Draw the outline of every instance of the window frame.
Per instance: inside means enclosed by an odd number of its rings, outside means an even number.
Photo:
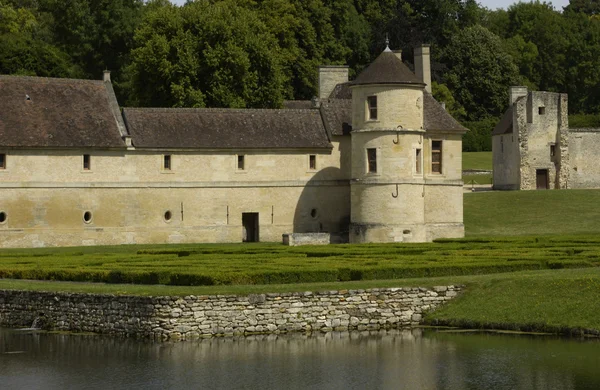
[[[317,170],[317,158],[316,154],[310,154],[309,157],[308,163],[308,167],[309,171],[313,171]]]
[[[431,140],[431,173],[434,174],[439,175],[443,174],[443,140]],[[437,159],[433,157],[438,154],[437,161],[433,161]],[[439,144],[439,147],[436,147],[435,143]]]
[[[246,169],[246,163],[245,154],[237,154],[236,157],[236,170],[239,171],[245,171]]]
[[[372,96],[367,96],[367,120],[370,121],[377,121],[378,119],[378,97],[375,95],[370,95]]]
[[[378,173],[377,154],[377,148],[366,148],[366,172],[369,174],[376,174]]]
[[[83,171],[90,171],[92,170],[91,161],[91,155],[89,154],[83,154],[82,159],[82,165]]]
[[[162,170],[165,171],[172,171],[172,155],[170,154],[164,154],[163,157],[162,166]]]

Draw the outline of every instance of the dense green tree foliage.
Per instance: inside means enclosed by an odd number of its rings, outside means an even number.
[[[195,0],[178,7],[165,0],[0,0],[0,73],[60,77],[100,78],[103,69],[111,70],[119,100],[129,105],[189,107],[217,106],[224,107],[279,107],[284,99],[309,99],[317,93],[317,66],[324,64],[348,64],[353,78],[384,49],[387,35],[392,49],[401,49],[407,66],[413,67],[413,48],[426,42],[432,46],[433,92],[437,99],[445,102],[450,113],[474,129],[468,143],[470,150],[487,148],[490,128],[507,106],[507,86],[518,83],[533,89],[568,93],[570,114],[600,114],[600,0],[572,0],[564,9],[555,9],[549,1],[516,2],[505,10],[488,10],[473,0]]]

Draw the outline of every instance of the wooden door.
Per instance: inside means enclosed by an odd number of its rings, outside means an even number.
[[[546,169],[537,169],[536,172],[536,189],[548,189],[548,170]]]

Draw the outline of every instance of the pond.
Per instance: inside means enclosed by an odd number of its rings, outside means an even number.
[[[227,338],[180,342],[154,342],[96,336],[54,334],[0,329],[0,389],[244,389],[565,389],[600,389],[600,341],[563,339],[548,336],[533,336],[451,332],[428,330],[334,333],[312,335],[253,336],[244,338]]]

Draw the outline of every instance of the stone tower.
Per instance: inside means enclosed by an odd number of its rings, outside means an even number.
[[[357,77],[352,86],[352,116],[353,130],[351,134],[352,154],[351,211],[350,242],[356,243],[371,242],[421,242],[429,240],[426,225],[424,154],[425,131],[423,110],[426,84],[408,69],[397,54],[387,49],[366,69]]]

